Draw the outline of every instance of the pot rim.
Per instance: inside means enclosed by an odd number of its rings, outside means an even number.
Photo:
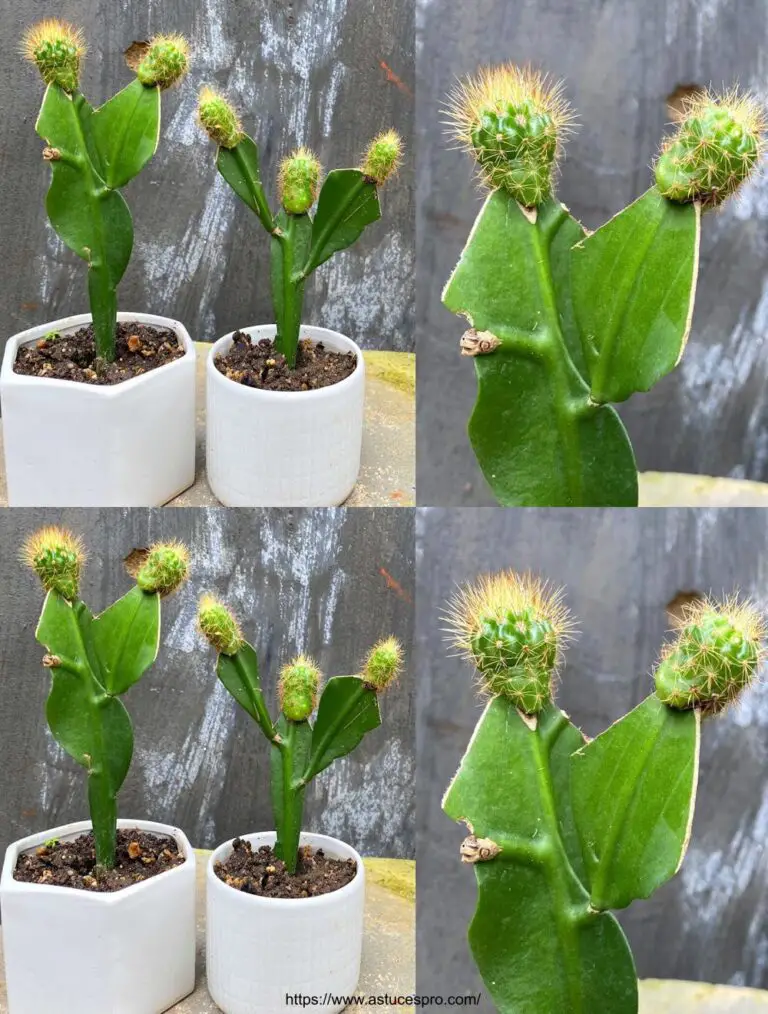
[[[13,875],[18,857],[22,853],[42,843],[61,832],[61,837],[74,838],[92,829],[92,822],[88,820],[73,822],[30,835],[9,844],[6,850],[0,878],[0,890],[3,895],[33,891],[37,894],[62,897],[75,897],[79,900],[87,899],[90,904],[115,905],[125,898],[152,888],[153,881],[167,882],[166,877],[179,875],[195,864],[195,854],[189,840],[180,828],[151,820],[118,818],[117,828],[131,828],[168,835],[174,838],[184,855],[184,863],[161,874],[114,892],[89,892],[58,885],[34,884],[16,881]]]
[[[357,382],[365,369],[363,352],[354,340],[340,332],[317,325],[301,324],[302,328],[312,329],[340,339],[351,347],[349,351],[354,351],[356,356],[356,367],[349,376],[332,385],[317,389],[305,391],[271,391],[248,387],[228,378],[214,366],[214,356],[224,343],[232,340],[235,333],[240,330],[252,337],[252,332],[262,329],[276,330],[276,324],[259,324],[238,328],[218,338],[211,346],[207,356],[206,373],[214,382],[219,380],[226,385],[231,385],[245,392],[247,397],[255,397],[264,401],[273,400],[289,401],[298,400],[305,404],[310,400],[318,400],[339,397]],[[313,342],[323,340],[310,336]]]
[[[270,898],[246,893],[233,888],[217,877],[214,871],[214,862],[219,860],[223,851],[231,846],[234,838],[230,838],[215,848],[209,857],[206,870],[206,880],[209,886],[220,887],[243,900],[242,904],[265,909],[288,906],[302,907],[310,905],[315,908],[334,905],[334,901],[345,898],[364,885],[365,873],[362,856],[352,846],[342,840],[323,834],[301,831],[300,843],[310,844],[317,848],[327,845],[329,852],[333,845],[340,845],[351,852],[356,864],[356,873],[351,881],[336,891],[308,898]],[[247,840],[262,837],[276,839],[276,831],[262,831],[233,836]]]
[[[190,359],[194,361],[196,357],[195,346],[184,324],[176,319],[150,313],[119,311],[117,315],[118,321],[134,321],[145,324],[163,325],[173,330],[184,350],[183,356],[155,369],[112,385],[99,385],[87,384],[81,381],[16,374],[13,368],[18,348],[39,339],[40,333],[56,329],[57,325],[62,325],[62,330],[69,332],[92,322],[92,315],[88,313],[69,316],[29,328],[12,336],[7,340],[0,369],[0,382],[5,386],[47,386],[52,390],[77,390],[88,393],[90,397],[117,398],[127,390],[133,390],[139,385],[151,383],[154,374],[162,374],[170,368],[177,368]]]

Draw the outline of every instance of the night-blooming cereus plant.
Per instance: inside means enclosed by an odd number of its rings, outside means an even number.
[[[321,688],[321,672],[310,658],[299,656],[281,670],[278,686],[280,710],[277,720],[273,721],[264,700],[256,651],[244,639],[237,621],[228,608],[211,596],[204,596],[199,603],[198,618],[201,631],[218,654],[217,675],[229,693],[254,720],[271,745],[271,799],[277,838],[274,850],[291,874],[296,871],[306,785],[334,761],[350,753],[367,733],[381,725],[378,697],[396,679],[401,667],[401,647],[393,637],[383,640],[372,648],[359,674],[333,677]],[[314,724],[310,720],[316,709]]]
[[[81,30],[53,18],[32,26],[23,37],[23,54],[36,65],[47,87],[35,129],[47,144],[42,155],[53,171],[45,205],[51,224],[62,241],[88,264],[88,289],[98,361],[111,361],[115,359],[117,311],[117,287],[128,265],[133,247],[133,226],[130,211],[120,191],[149,161],[158,147],[161,112],[161,92],[177,83],[188,70],[188,47],[185,39],[177,35],[157,35],[147,44],[135,69],[136,79],[97,109],[90,105],[80,89],[80,68],[86,50]]]
[[[23,545],[23,559],[36,573],[47,595],[34,636],[47,651],[42,663],[51,674],[51,687],[45,712],[52,735],[63,750],[88,772],[88,796],[98,866],[111,869],[115,863],[117,820],[117,795],[128,773],[133,751],[133,725],[120,697],[142,677],[158,656],[160,633],[161,598],[175,591],[187,579],[188,551],[179,543],[157,543],[149,549],[136,575],[134,588],[96,616],[80,598],[79,585],[84,553],[81,540],[62,528],[52,527],[35,532]]]
[[[530,576],[503,573],[482,579],[457,595],[449,616],[457,645],[477,669],[480,687],[489,700],[442,805],[448,817],[465,823],[470,833],[461,846],[461,860],[474,865],[478,887],[478,905],[468,933],[472,954],[500,1014],[562,1014],[566,1011],[637,1014],[637,980],[632,956],[619,924],[609,912],[649,896],[680,869],[690,837],[697,786],[701,720],[731,704],[754,677],[763,656],[764,623],[753,606],[737,600],[699,602],[685,611],[674,639],[664,647],[654,673],[655,693],[590,742],[554,703],[554,683],[571,626],[560,595]]]
[[[330,171],[321,185],[322,169],[316,155],[302,147],[281,161],[278,177],[280,209],[276,214],[271,211],[261,180],[257,144],[243,131],[237,112],[222,95],[206,87],[200,92],[198,108],[199,121],[218,148],[216,163],[219,172],[237,195],[254,213],[271,238],[271,276],[272,298],[277,330],[274,346],[292,369],[296,363],[306,279],[334,254],[351,246],[367,226],[381,218],[378,190],[397,169],[401,161],[402,141],[394,129],[383,132],[371,141],[359,167]],[[317,208],[313,220],[310,211],[317,200]]]
[[[505,66],[486,69],[458,86],[449,109],[456,139],[475,157],[482,185],[490,191],[442,297],[446,308],[467,318],[471,329],[461,338],[461,354],[474,357],[479,390],[468,432],[477,460],[498,502],[510,506],[636,506],[637,472],[633,452],[622,422],[611,404],[648,390],[678,364],[685,348],[693,316],[702,210],[720,205],[756,170],[766,122],[758,105],[749,95],[703,93],[687,101],[674,134],[665,140],[654,166],[654,186],[595,232],[589,235],[553,194],[553,177],[573,118],[559,86],[531,69]]]

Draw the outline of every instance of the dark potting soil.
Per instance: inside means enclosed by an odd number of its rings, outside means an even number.
[[[133,829],[118,829],[116,863],[115,868],[108,870],[97,867],[93,836],[90,832],[71,841],[51,842],[39,847],[32,853],[19,855],[14,873],[14,880],[30,883],[69,887],[100,893],[114,892],[153,877],[182,864],[184,859],[174,838]]]
[[[32,376],[68,380],[103,386],[113,385],[151,371],[183,356],[184,352],[173,330],[127,321],[118,323],[115,362],[99,364],[97,371],[95,344],[92,325],[85,326],[70,334],[62,335],[54,332],[39,340],[34,345],[21,347],[18,351],[14,367],[14,373]]]
[[[292,875],[286,871],[283,861],[276,857],[272,848],[268,846],[261,846],[254,853],[250,843],[238,838],[233,841],[233,851],[224,862],[217,862],[214,866],[215,873],[224,883],[243,892],[271,898],[307,898],[334,892],[349,883],[356,876],[356,862],[352,859],[341,860],[327,857],[322,849],[314,850],[309,846],[304,846],[300,849],[296,872]]]
[[[228,378],[245,386],[274,391],[301,391],[317,389],[334,385],[349,376],[356,367],[356,355],[351,352],[343,353],[326,349],[322,342],[314,343],[307,338],[299,342],[296,365],[293,370],[287,366],[283,355],[275,351],[272,339],[262,339],[254,344],[244,332],[239,331],[234,334],[232,344],[227,352],[216,357],[215,364],[218,370]]]

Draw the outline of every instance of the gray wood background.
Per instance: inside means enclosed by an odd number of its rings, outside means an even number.
[[[356,164],[369,138],[382,127],[398,127],[410,152],[399,178],[390,181],[382,193],[383,217],[355,246],[320,269],[307,286],[305,321],[341,330],[367,348],[413,349],[413,0],[269,0],[142,3],[132,0],[64,0],[53,5],[43,0],[2,0],[0,7],[0,177],[0,224],[5,252],[0,292],[1,340],[24,328],[88,310],[84,264],[64,248],[48,225],[43,206],[48,172],[41,159],[42,144],[33,127],[44,89],[34,68],[21,62],[16,48],[26,25],[53,14],[83,26],[90,46],[82,82],[87,96],[97,105],[133,79],[122,54],[131,43],[162,31],[182,31],[194,47],[192,70],[180,88],[165,94],[160,149],[150,164],[124,191],[136,223],[134,255],[119,292],[120,309],[152,312],[181,319],[196,340],[210,341],[236,327],[273,321],[269,295],[268,240],[255,217],[231,192],[214,168],[215,148],[194,122],[198,87],[205,82],[226,91],[241,110],[245,127],[261,146],[264,182],[276,203],[274,181],[279,160],[299,143],[315,147],[326,169]]]
[[[268,783],[268,746],[251,719],[233,701],[215,677],[215,656],[196,628],[196,603],[203,590],[212,590],[237,609],[246,635],[259,653],[267,699],[274,714],[274,685],[280,666],[301,651],[315,656],[326,676],[355,672],[372,642],[393,632],[402,640],[409,659],[413,611],[413,512],[393,509],[290,511],[165,508],[161,510],[7,510],[0,512],[0,616],[0,849],[23,835],[87,817],[84,772],[61,751],[48,733],[43,711],[49,683],[33,633],[42,601],[38,580],[16,560],[23,538],[42,524],[61,523],[84,535],[90,552],[82,593],[93,609],[101,609],[132,586],[122,562],[131,551],[159,539],[180,538],[190,546],[193,569],[188,583],[164,604],[160,655],[155,665],[124,699],[135,727],[135,759],[119,798],[120,816],[163,820],[182,827],[196,846],[209,848],[234,835],[272,827]],[[412,685],[408,670],[382,699],[383,724],[353,754],[330,767],[308,789],[304,826],[348,840],[364,854],[410,858],[414,849],[413,818],[414,767]]]
[[[440,108],[456,76],[474,72],[481,64],[506,61],[529,62],[565,79],[569,98],[580,115],[580,130],[569,143],[559,189],[560,197],[589,228],[596,228],[651,185],[649,166],[668,120],[666,99],[678,86],[740,83],[767,99],[768,4],[761,0],[580,0],[579,4],[560,0],[417,0],[417,127],[418,169],[417,270],[419,503],[443,505],[493,503],[469,447],[464,428],[474,402],[475,382],[471,361],[459,358],[458,343],[463,323],[441,307],[440,295],[481,203],[469,155],[448,148]],[[764,175],[720,212],[705,216],[699,291],[691,338],[681,366],[647,395],[637,395],[620,410],[632,436],[640,468],[768,480],[768,362],[766,340],[768,277],[768,182]]]
[[[475,877],[459,860],[458,849],[466,831],[443,815],[439,804],[482,710],[470,667],[444,644],[440,613],[456,585],[502,567],[532,570],[567,588],[567,602],[582,632],[568,653],[557,701],[591,737],[641,701],[653,687],[649,675],[668,626],[667,606],[683,594],[726,594],[738,588],[768,609],[768,564],[762,549],[768,541],[768,513],[758,510],[657,510],[621,511],[447,510],[420,510],[417,519],[417,828],[419,993],[444,995],[474,993],[480,989],[464,936],[474,908]],[[690,848],[680,874],[646,902],[637,902],[621,916],[642,975],[768,987],[768,685],[751,687],[737,707],[704,727],[698,802]],[[482,1011],[495,1009],[486,999]]]

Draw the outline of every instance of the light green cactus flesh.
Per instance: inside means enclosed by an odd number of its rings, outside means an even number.
[[[335,760],[345,756],[357,747],[366,733],[378,728],[381,723],[378,695],[392,679],[399,664],[399,645],[389,676],[378,690],[368,683],[363,675],[332,677],[324,686],[318,700],[320,672],[311,660],[301,656],[285,667],[280,676],[279,691],[281,710],[276,720],[272,719],[264,699],[257,655],[253,647],[241,637],[236,619],[229,613],[230,623],[224,624],[218,610],[226,608],[207,595],[200,602],[199,617],[201,630],[218,653],[217,676],[234,699],[252,717],[270,745],[270,795],[276,831],[275,853],[284,863],[289,873],[296,872],[306,786]],[[228,637],[223,645],[221,631],[238,630],[238,646],[228,654],[222,653],[221,647],[234,648]],[[389,639],[372,650],[394,643]],[[311,716],[317,707],[314,723]]]

